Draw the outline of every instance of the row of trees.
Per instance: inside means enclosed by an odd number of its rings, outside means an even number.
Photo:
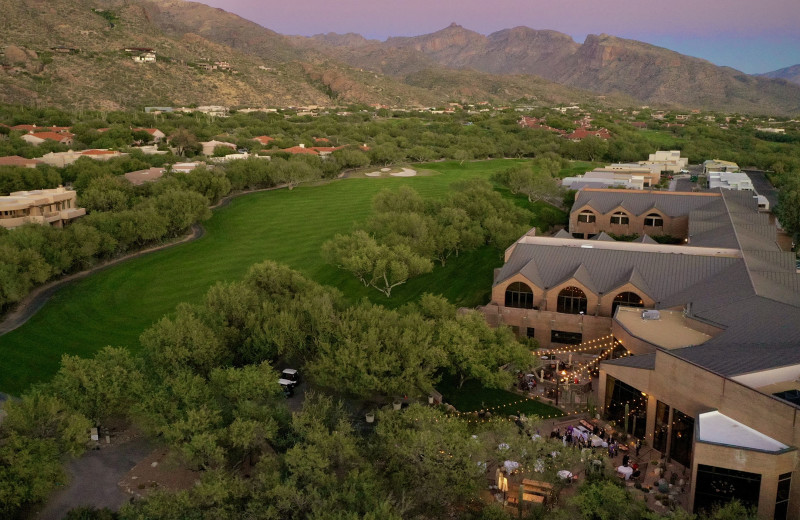
[[[134,188],[126,179],[89,170],[80,174],[80,180],[85,182],[77,200],[90,212],[87,216],[62,229],[36,224],[28,224],[12,230],[0,229],[0,310],[4,310],[20,300],[35,286],[66,274],[88,268],[101,261],[180,235],[195,223],[210,216],[209,204],[217,201],[230,191],[230,183],[222,174],[200,169],[190,175],[174,173],[161,182]]]
[[[413,277],[432,271],[434,261],[438,261],[443,267],[450,256],[486,245],[491,245],[503,249],[529,229],[532,214],[506,200],[484,180],[476,179],[452,184],[453,193],[443,199],[426,201],[411,187],[402,187],[396,191],[384,190],[375,197],[372,204],[373,213],[362,228],[346,235],[338,234],[323,245],[322,253],[327,262],[351,273],[363,284],[374,288],[390,298],[392,289]]]
[[[509,519],[508,512],[479,498],[486,484],[486,461],[516,460],[525,476],[557,483],[556,471],[579,463],[581,451],[531,435],[536,424],[520,428],[502,418],[486,422],[468,422],[436,408],[412,404],[405,411],[378,410],[375,429],[361,431],[340,397],[374,400],[380,396],[426,394],[442,372],[477,379],[489,386],[508,387],[513,378],[504,365],[525,367],[534,359],[507,328],[491,329],[478,313],[460,314],[441,297],[426,295],[418,303],[394,311],[366,303],[348,304],[336,290],[319,286],[290,269],[268,262],[253,266],[242,281],[214,286],[200,304],[182,306],[141,335],[141,355],[109,346],[90,359],[65,355],[54,379],[4,407],[8,415],[0,426],[0,515],[11,519],[23,517],[66,478],[60,461],[84,450],[89,428],[125,417],[177,452],[183,463],[198,471],[198,484],[182,492],[158,491],[113,513],[83,508],[71,512],[66,518],[113,518],[124,520],[206,518],[224,519],[247,518],[266,519],[418,518]],[[553,518],[627,518],[642,520],[661,519],[628,493],[609,472],[590,477],[574,498],[556,505],[548,514]],[[289,414],[273,368],[279,360],[292,360],[319,391],[307,393],[301,411]],[[752,517],[735,503],[710,517],[716,520]],[[695,516],[679,512],[666,517],[675,520],[694,520]]]
[[[79,451],[89,425],[103,425],[112,417],[127,417],[178,451],[186,462],[228,493],[254,485],[269,486],[261,491],[272,500],[286,493],[299,497],[316,486],[328,485],[327,495],[346,492],[339,477],[356,468],[350,483],[356,486],[372,486],[373,479],[361,479],[365,472],[379,474],[383,490],[365,504],[380,496],[408,503],[402,507],[425,513],[431,502],[449,505],[464,497],[463,493],[405,498],[390,485],[416,486],[429,485],[439,478],[425,457],[404,469],[423,447],[439,460],[436,471],[455,470],[449,478],[454,489],[474,490],[480,479],[474,462],[467,462],[472,451],[462,421],[446,421],[442,413],[420,407],[401,417],[381,416],[378,446],[367,446],[354,437],[339,405],[326,397],[309,398],[309,412],[290,418],[273,367],[277,360],[293,360],[313,386],[352,398],[371,399],[402,394],[427,394],[444,371],[464,379],[475,378],[491,386],[508,387],[512,374],[500,368],[509,363],[526,368],[533,358],[507,328],[490,329],[479,313],[457,315],[454,307],[440,297],[425,295],[419,304],[393,311],[364,302],[350,306],[336,290],[319,286],[288,269],[270,262],[253,266],[242,282],[215,285],[200,305],[181,305],[173,316],[163,319],[141,336],[142,354],[134,357],[127,349],[108,347],[89,360],[66,355],[55,378],[19,401],[6,404],[9,415],[0,428],[0,493],[6,493],[0,511],[11,518],[27,504],[43,498],[61,478],[59,455]],[[290,515],[293,519],[337,503],[342,497],[330,503],[313,501]],[[235,468],[257,462],[256,479],[245,485]],[[372,457],[354,457],[373,449],[384,454],[384,466],[371,468]],[[137,510],[177,497],[163,496]],[[459,454],[456,462],[440,453]],[[408,426],[419,422],[417,435]],[[440,430],[435,438],[428,437],[435,428]]]
[[[285,118],[284,114],[236,113],[225,119],[178,113],[155,115],[128,112],[66,114],[49,109],[36,110],[17,107],[0,107],[0,120],[10,125],[19,122],[45,124],[71,124],[76,135],[76,147],[121,147],[150,136],[130,129],[138,127],[157,127],[181,142],[182,153],[193,155],[200,151],[196,143],[217,137],[254,152],[266,148],[251,139],[256,136],[268,135],[276,139],[266,147],[283,148],[303,143],[310,147],[318,144],[314,138],[327,137],[336,145],[369,144],[367,156],[374,165],[403,161],[429,161],[443,158],[461,160],[503,157],[536,157],[551,152],[565,158],[608,162],[641,160],[658,148],[680,149],[694,164],[712,157],[725,158],[739,163],[774,170],[796,171],[800,166],[796,133],[787,133],[778,143],[773,136],[756,132],[752,126],[720,128],[716,122],[693,120],[680,127],[659,128],[654,122],[648,132],[635,129],[612,113],[597,111],[592,114],[594,126],[608,128],[613,136],[609,142],[590,137],[580,142],[572,142],[546,130],[519,128],[519,112],[435,114],[420,112],[387,112],[376,118],[373,110],[362,112],[355,106],[349,115],[321,115],[315,118]],[[4,140],[0,135],[0,155],[20,155],[32,157],[43,150],[64,148],[54,143],[33,147],[13,136]],[[565,116],[540,107],[529,114],[544,118],[551,126],[570,128],[575,124]],[[0,126],[0,133],[10,134],[8,129]],[[95,131],[100,128],[110,128],[102,134]]]

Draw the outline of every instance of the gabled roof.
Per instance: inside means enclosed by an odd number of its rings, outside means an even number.
[[[571,234],[564,229],[560,229],[555,235],[552,236],[555,238],[573,238]]]
[[[617,241],[605,232],[603,230],[602,232],[596,235],[589,240],[606,241]]]
[[[602,214],[606,214],[619,207],[635,215],[645,214],[655,207],[665,215],[672,217],[689,215],[690,211],[704,207],[720,197],[718,193],[691,193],[635,190],[601,189],[586,188],[578,192],[572,213],[582,209],[587,206]]]
[[[544,287],[544,285],[541,277],[539,271],[535,262],[529,262],[520,270],[520,274],[530,281],[538,287]]]
[[[642,292],[648,295],[653,294],[653,293],[644,277],[635,265],[630,271],[627,276],[621,279],[617,287],[620,287],[628,283],[633,285]]]
[[[648,244],[657,244],[658,242],[650,237],[649,235],[645,234],[634,240],[634,242]]]
[[[52,140],[58,142],[60,142],[71,139],[74,135],[67,133],[45,132],[37,132],[39,133],[28,134],[26,135],[31,135],[34,137],[45,140]]]

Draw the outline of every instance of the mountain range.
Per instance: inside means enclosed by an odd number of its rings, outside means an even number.
[[[589,35],[581,45],[565,34],[519,27],[483,35],[454,24],[433,34],[370,41],[357,34],[327,34],[311,37],[285,36],[223,10],[184,0],[0,0],[0,49],[5,49],[0,76],[0,102],[108,109],[161,105],[211,104],[260,106],[321,105],[352,103],[431,106],[450,101],[509,101],[523,98],[544,103],[598,102],[613,105],[649,104],[658,106],[776,114],[800,113],[800,87],[785,80],[747,74],[647,44],[606,35]],[[127,48],[152,48],[158,57],[155,63],[136,63]]]
[[[800,63],[792,66],[759,75],[761,76],[774,79],[781,79],[800,85]]]

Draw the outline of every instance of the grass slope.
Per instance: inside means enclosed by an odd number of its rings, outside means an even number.
[[[536,400],[526,398],[518,394],[504,390],[483,387],[476,380],[469,380],[459,389],[454,378],[446,377],[437,385],[437,390],[442,394],[445,401],[453,405],[458,411],[463,413],[487,410],[496,415],[518,415],[522,413],[529,416],[536,415],[545,419],[563,416],[563,412],[557,408]]]
[[[228,206],[215,211],[213,217],[205,223],[206,235],[199,240],[128,261],[66,286],[56,293],[48,303],[21,328],[0,337],[0,349],[4,358],[0,371],[0,391],[18,394],[33,383],[45,380],[57,371],[62,353],[89,356],[106,345],[124,346],[136,350],[140,333],[182,302],[198,302],[215,282],[239,280],[251,265],[269,259],[286,264],[318,282],[337,287],[355,301],[364,298],[393,307],[415,300],[425,292],[440,293],[459,306],[474,306],[488,302],[494,268],[502,266],[502,251],[486,248],[464,254],[427,274],[396,288],[389,300],[373,289],[363,287],[353,276],[324,263],[320,255],[321,244],[337,233],[348,232],[370,214],[371,199],[381,189],[410,185],[425,197],[441,197],[447,193],[452,182],[473,177],[488,177],[495,171],[509,167],[510,160],[469,163],[445,162],[425,165],[426,169],[435,170],[438,175],[403,178],[367,178],[343,180],[319,186],[256,193],[234,199]]]

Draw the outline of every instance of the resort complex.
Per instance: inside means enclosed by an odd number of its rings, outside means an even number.
[[[735,497],[758,510],[758,518],[787,518],[786,509],[800,501],[800,487],[791,487],[792,474],[798,469],[797,449],[800,437],[795,427],[800,399],[800,279],[793,254],[770,215],[760,212],[752,192],[726,190],[692,193],[581,189],[570,214],[570,228],[552,237],[524,236],[506,251],[504,266],[496,272],[491,303],[483,308],[489,323],[510,325],[521,335],[536,338],[542,346],[569,351],[568,344],[586,345],[612,335],[613,345],[599,369],[600,404],[604,415],[666,456],[691,469],[690,506],[699,510]]]

